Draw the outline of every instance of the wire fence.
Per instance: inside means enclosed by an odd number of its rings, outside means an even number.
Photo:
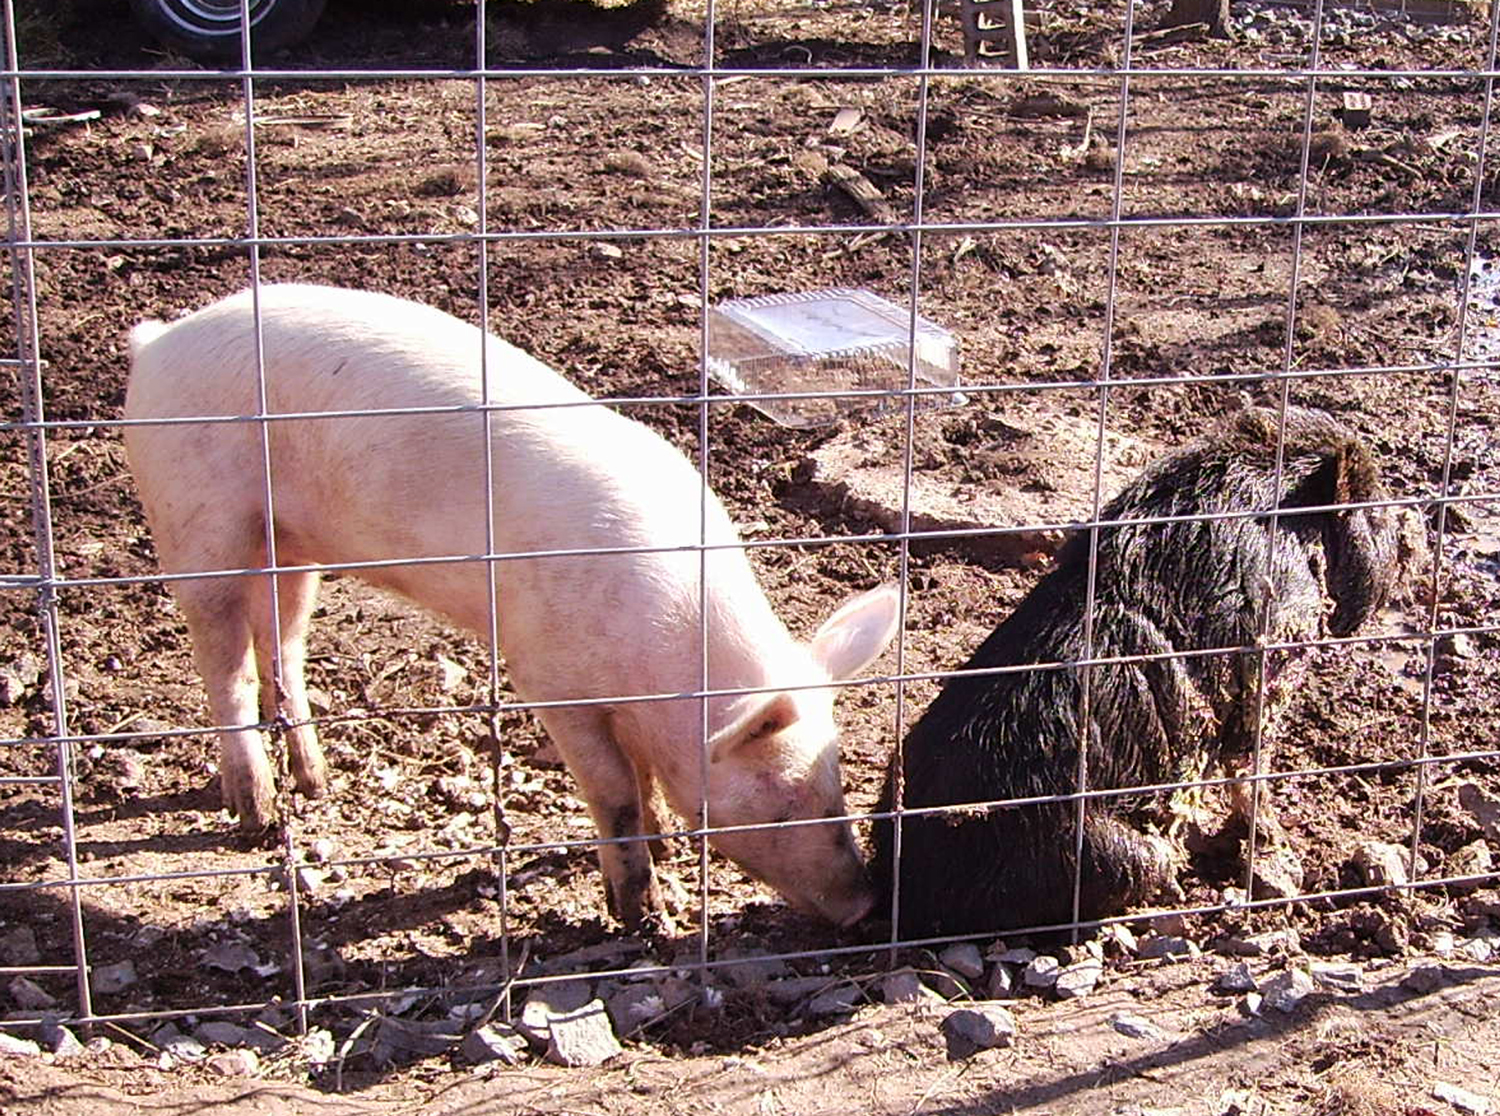
[[[518,64],[494,40],[498,16],[476,3],[450,16],[473,34],[468,63],[84,67],[27,57],[24,16],[7,0],[5,95],[1,98],[11,319],[3,455],[7,632],[0,826],[8,847],[1,968],[20,1028],[50,1016],[69,1024],[138,1027],[225,1014],[271,1020],[288,1033],[328,1027],[353,1044],[373,1011],[397,1016],[418,997],[493,998],[507,1014],[522,990],[583,975],[594,981],[674,977],[686,969],[706,988],[748,963],[838,965],[864,973],[948,942],[1140,924],[1141,913],[1243,922],[1263,912],[1333,912],[1403,892],[1449,900],[1494,879],[1484,807],[1500,790],[1486,688],[1497,685],[1495,579],[1500,570],[1494,427],[1483,416],[1499,392],[1490,276],[1499,214],[1490,147],[1497,13],[1450,12],[1434,24],[1399,10],[1234,5],[1240,37],[1205,66],[1215,40],[1166,36],[1141,4],[1048,6],[1033,44],[1033,69],[969,68],[955,49],[958,23],[947,10],[814,9],[836,28],[882,12],[891,41],[854,38],[806,65],[782,62],[801,37],[782,31],[786,12],[726,12],[710,3],[689,59],[636,56]],[[270,284],[306,273],[445,305],[482,329],[512,337],[511,310],[559,353],[549,361],[592,399],[508,395],[514,361],[475,339],[476,395],[460,400],[298,407],[277,401]],[[308,558],[307,543],[273,527],[277,508],[307,495],[277,432],[471,420],[485,511],[477,545]],[[595,414],[600,402],[669,434],[692,457],[697,538],[507,547],[495,458],[519,418]],[[310,574],[336,577],[314,624],[354,631],[323,656],[375,678],[350,582],[398,583],[479,565],[488,597],[468,700],[399,692],[390,701],[328,701],[299,711],[282,598]],[[634,688],[558,693],[553,679],[513,688],[502,650],[510,569],[624,560],[677,569],[692,555],[694,602],[674,631],[603,650],[608,661],[640,665]],[[904,316],[902,354],[889,383],[833,387],[815,380],[730,392],[713,375],[716,309],[728,293],[774,294],[822,274],[828,286],[883,285]],[[253,431],[237,486],[253,486],[264,535],[245,561],[159,569],[132,494],[122,504],[90,505],[97,489],[133,493],[121,451],[126,433],[200,447]],[[852,678],[790,676],[779,662],[735,676],[710,662],[724,641],[714,572],[734,554],[750,556],[773,606],[833,610],[834,584],[899,587],[893,650]],[[629,184],[629,166],[588,199],[607,211],[515,198],[507,180],[521,160],[559,157],[547,146],[550,96],[570,97],[557,118],[619,91],[670,86],[683,190]],[[611,828],[593,797],[613,752],[565,749],[576,784],[559,773],[539,791],[510,746],[530,716],[599,714],[608,725],[692,707],[695,770],[659,776],[689,790],[692,804],[659,825]],[[463,171],[472,209],[337,215],[338,189],[319,176],[376,155],[321,139],[348,89],[378,90],[380,97],[473,97],[423,139]],[[208,305],[210,292],[252,290],[254,404],[124,417],[122,326]],[[965,418],[997,423],[974,452],[1010,444],[1005,421],[1065,415],[1085,441],[1055,443],[1081,481],[1043,515],[977,523],[930,513],[925,436]],[[714,738],[733,717],[790,693],[799,703],[837,692],[850,802],[828,798],[734,822]],[[103,157],[137,132],[170,145],[153,115],[60,123],[37,106],[78,103],[104,86],[130,92],[130,105],[168,91],[175,115],[202,130],[204,102],[236,103],[232,137],[193,188],[242,200],[238,231],[217,226],[223,205],[163,194],[156,227],[121,234],[89,219],[115,187],[138,187],[165,169],[147,150],[133,184],[127,168]],[[868,919],[844,930],[810,926],[776,908],[744,916],[754,897],[710,842],[792,861],[828,833],[876,828],[887,858],[877,857]],[[226,724],[205,721],[187,630],[166,596],[212,584],[262,586],[272,635],[259,666],[278,703]],[[537,309],[521,288],[558,259],[523,254],[533,247],[594,253],[578,273],[609,268],[622,250],[661,253],[659,291],[625,283],[627,308],[607,301],[582,331],[676,323],[678,348],[641,368],[598,369],[622,352],[617,337],[566,338],[577,304]],[[344,835],[387,785],[454,768],[420,750],[381,768],[385,736],[438,738],[490,772],[465,815],[489,814],[490,832],[444,846],[427,833]],[[775,515],[755,502],[778,490],[743,480],[765,463],[742,455],[813,453],[829,441],[884,422],[896,479],[885,514],[837,508],[856,482],[822,491],[820,512]],[[217,830],[184,841],[172,811],[186,806],[182,778],[206,783],[209,773],[173,758],[262,733],[274,746],[280,826],[269,848],[247,847],[224,816]],[[1131,585],[1141,574],[1112,554],[1113,539],[1143,539],[1146,565],[1228,576],[1205,560],[1167,562],[1168,540],[1295,539],[1298,557],[1267,558],[1272,584],[1224,583],[1236,610],[1255,616],[1241,637],[1199,642],[1174,610],[1215,606],[1176,583]],[[1256,463],[1268,486],[1110,507],[1129,480],[1235,410],[1243,393],[1275,420]],[[605,920],[598,875],[569,890],[581,861],[599,854],[612,888],[630,852],[666,836],[692,852],[674,856],[667,873],[695,881],[675,934],[589,954],[589,944],[624,936]],[[1333,632],[1323,601],[1304,601],[1286,563],[1330,586],[1342,561],[1339,525],[1405,535],[1391,605],[1376,589],[1366,624]],[[1190,885],[1124,902],[1093,901],[1091,817],[1137,824],[1178,843],[1165,871]],[[1292,99],[1275,182],[1265,151],[1214,149],[1218,163],[1194,163],[1193,125],[1153,123],[1154,105],[1198,102],[1205,132],[1223,106]],[[1299,406],[1327,405],[1360,434],[1388,484],[1302,496],[1307,445],[1297,441]],[[1081,578],[1049,603],[1076,631],[1044,643],[1045,624],[1015,629],[1036,639],[964,666],[986,630],[1026,611],[1040,569],[1063,569],[1075,535]],[[1352,793],[1369,794],[1372,831],[1288,886],[1267,885],[1268,864],[1303,831],[1314,844],[1334,839]],[[487,930],[449,926],[459,942],[440,964],[370,921],[414,913],[404,929],[453,919],[432,913],[432,891],[480,898]],[[800,203],[757,215],[752,169],[766,189],[793,181],[786,161],[757,166],[744,114],[778,135],[781,126],[814,161]],[[1184,850],[1196,806],[1184,802],[1249,794],[1237,856]],[[1129,740],[1104,731],[1122,701],[1151,697],[1167,717],[1164,679],[1188,679],[1190,721],[1151,750],[1154,728],[1122,718]],[[337,779],[315,811],[291,791],[297,732],[314,725],[330,739]],[[1244,307],[1228,269],[1256,267],[1265,317],[1245,343],[1255,356],[1226,358],[1226,335],[1198,335]],[[917,340],[925,317],[952,326],[963,356],[961,383],[925,382]],[[841,193],[851,131],[887,109],[908,128]],[[784,119],[785,93],[855,101],[849,90],[877,89],[846,128]],[[1042,325],[1045,343],[1005,317],[1012,294],[1028,282],[1083,310]],[[817,403],[847,416],[827,431],[787,433],[747,405]],[[972,880],[969,919],[922,893],[914,856],[953,860],[941,890]],[[1132,591],[1182,623],[1160,646],[1122,639]],[[249,924],[280,957],[256,980],[215,952]],[[1402,871],[1361,877],[1348,850],[1369,836],[1395,837]],[[96,316],[62,287],[63,260],[97,259],[99,300],[110,307]],[[1392,129],[1359,131],[1348,100],[1329,118],[1329,97],[1353,87],[1377,89],[1376,114],[1389,113]],[[1175,172],[1187,180],[1221,174],[1240,190],[1209,185],[1181,212],[1151,196]],[[440,296],[378,261],[457,259]],[[63,128],[98,128],[100,166],[92,176],[60,151]],[[324,189],[333,217],[311,228],[287,212],[288,189]],[[309,153],[273,135],[289,104],[317,131]],[[760,772],[766,797],[810,757],[771,751]],[[1030,707],[996,725],[981,693],[1033,692]],[[865,575],[845,569],[799,584],[799,563],[854,553]],[[182,499],[214,481],[192,452],[175,461]],[[564,645],[619,637],[613,617],[548,638]],[[1035,848],[996,851],[1006,818],[1039,832]],[[548,819],[530,816],[561,785],[589,800]],[[103,675],[80,616],[121,650]],[[1007,570],[983,570],[964,549],[1004,543]],[[98,454],[98,472],[57,485],[64,459]],[[958,605],[935,589],[934,563],[957,563]],[[364,930],[402,953],[349,961]],[[148,768],[110,777],[109,753],[139,750]],[[955,450],[958,488],[995,479]],[[654,656],[692,659],[687,681],[648,667]],[[987,282],[958,284],[963,260],[986,259]],[[1148,447],[1125,464],[1109,457],[1126,433]],[[714,528],[718,490],[744,537]],[[1472,785],[1481,805],[1466,818],[1452,789]],[[908,737],[939,688],[951,701]],[[335,4],[315,44],[336,51]],[[1044,196],[1031,187],[1048,175],[1079,174]],[[1012,865],[1029,857],[1058,866],[1050,878]],[[985,160],[1037,148],[1035,166]],[[933,742],[925,762],[906,755],[902,740]],[[1344,309],[1330,326],[1315,317],[1320,298]],[[444,478],[426,501],[441,507],[458,478]],[[1161,56],[1159,45],[1186,42],[1186,64]],[[1284,843],[1269,800],[1294,816]],[[576,137],[579,159],[614,155]],[[1395,134],[1420,113],[1421,142]],[[533,515],[546,520],[551,493],[533,497]],[[112,777],[127,801],[101,806]],[[549,875],[540,901],[525,896],[530,881]],[[1312,709],[1289,727],[1280,707]],[[697,366],[657,370],[694,351]],[[1406,317],[1382,317],[1375,304],[1399,305]],[[970,196],[986,175],[1006,185]]]

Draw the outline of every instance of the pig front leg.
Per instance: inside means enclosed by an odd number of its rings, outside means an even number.
[[[656,824],[654,803],[641,801],[642,785],[632,762],[610,734],[607,713],[598,709],[551,709],[539,710],[539,716],[583,794],[602,839],[635,838],[660,830],[644,828]],[[672,926],[653,864],[649,840],[621,840],[598,846],[598,857],[605,880],[608,910],[629,930],[668,933]]]

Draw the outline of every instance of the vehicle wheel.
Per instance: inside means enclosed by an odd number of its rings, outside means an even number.
[[[238,60],[241,56],[241,0],[130,0],[137,21],[162,43],[195,58]],[[265,53],[296,43],[310,32],[325,7],[325,0],[248,0],[253,49],[258,53]]]

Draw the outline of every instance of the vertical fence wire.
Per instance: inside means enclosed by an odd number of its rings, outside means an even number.
[[[4,174],[11,271],[11,296],[21,400],[21,421],[27,448],[33,533],[37,571],[35,583],[36,611],[45,646],[63,844],[67,875],[67,897],[79,1009],[85,1017],[93,1012],[77,848],[73,780],[76,770],[70,732],[57,589],[59,579],[54,544],[54,524],[47,448],[35,260],[30,246],[32,229],[20,76],[9,77],[0,101],[0,140],[4,145]],[[3,0],[7,65],[13,76],[19,69],[14,0]]]

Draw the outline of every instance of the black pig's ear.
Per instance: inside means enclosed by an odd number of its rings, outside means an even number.
[[[710,759],[716,763],[742,749],[773,738],[796,722],[801,717],[793,694],[782,692],[774,694],[754,705],[744,714],[714,736],[710,742]]]

